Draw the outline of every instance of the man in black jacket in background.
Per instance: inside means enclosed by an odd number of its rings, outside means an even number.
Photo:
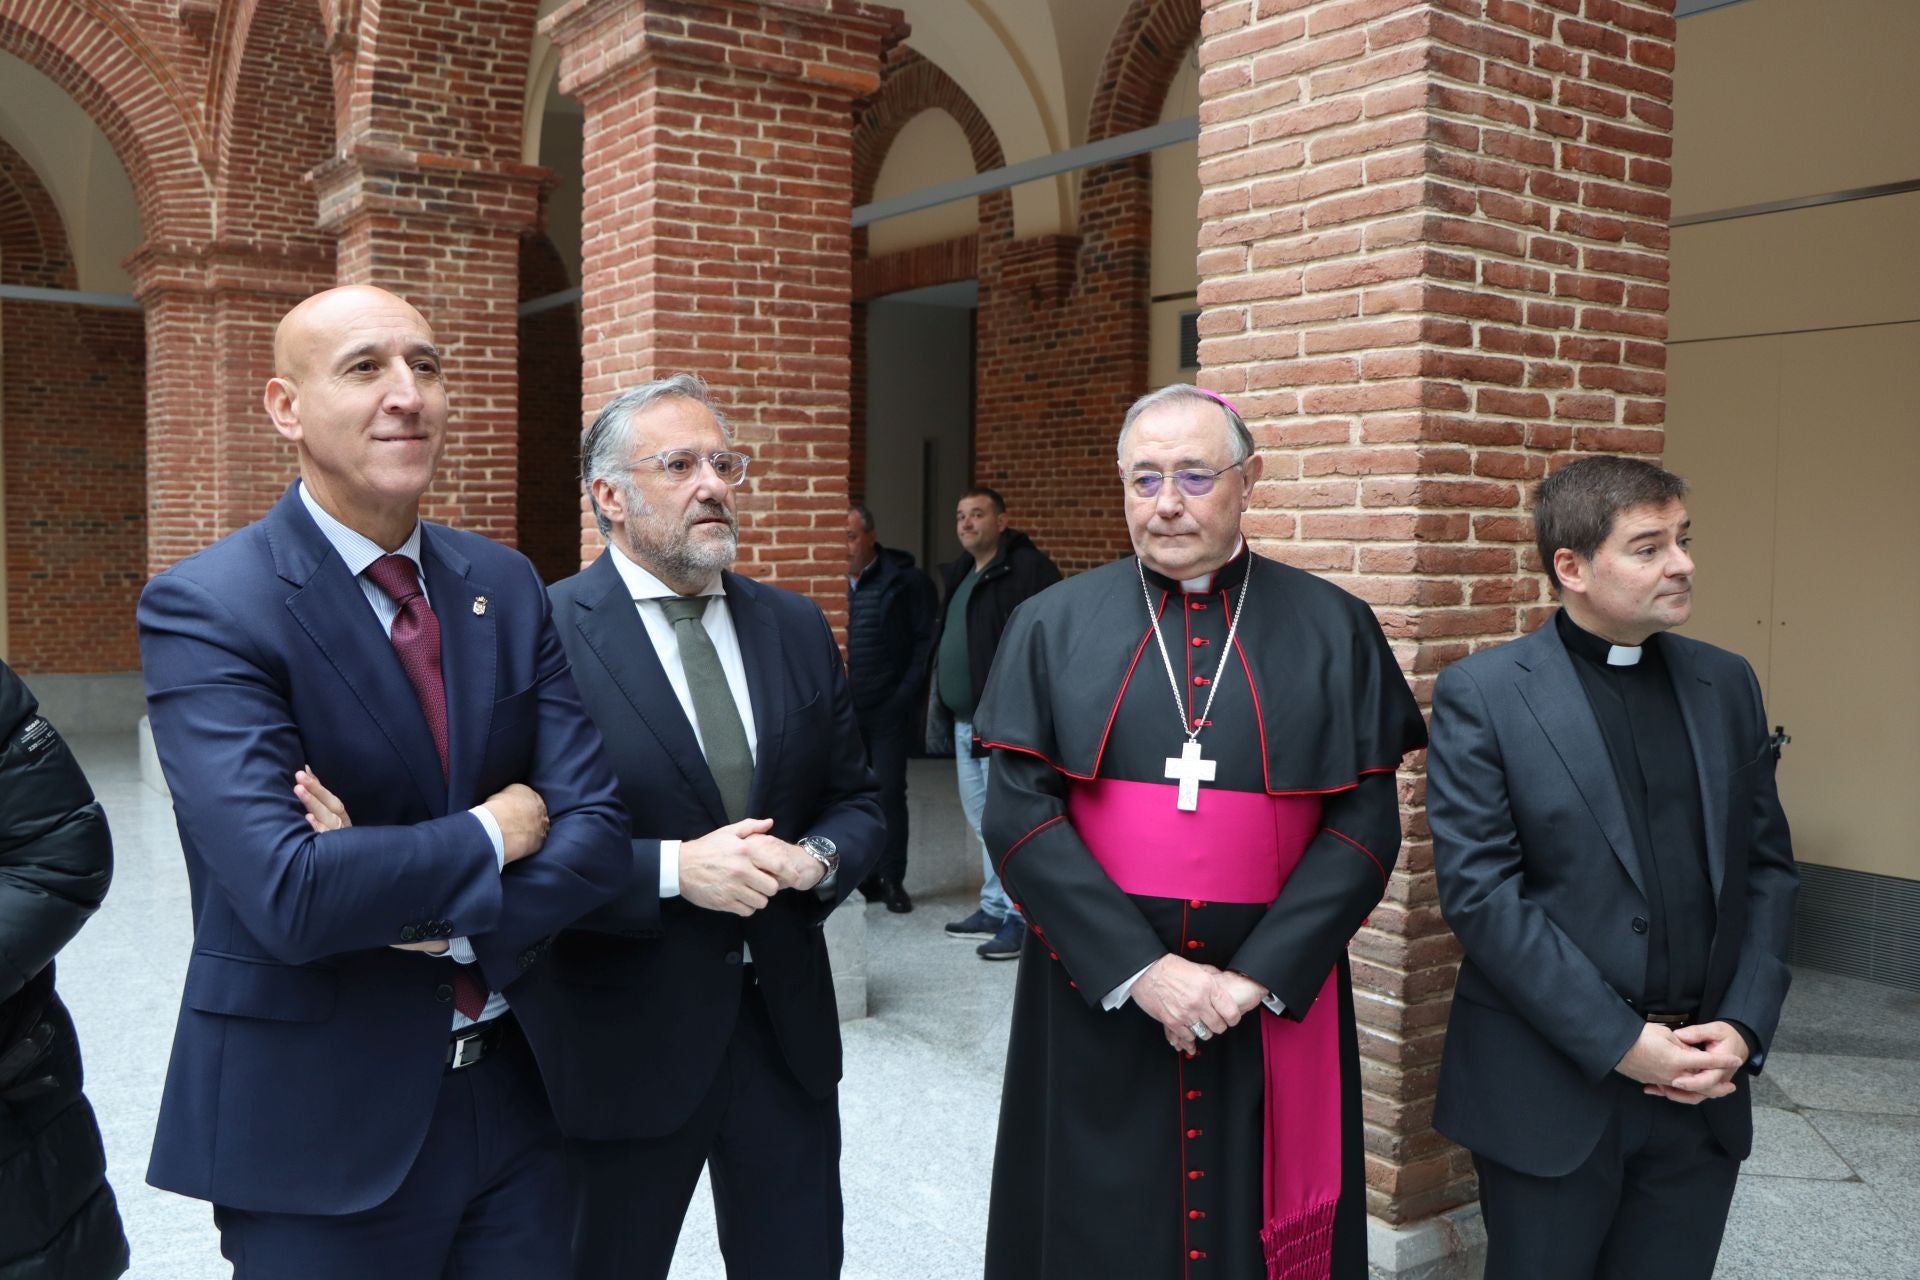
[[[869,901],[883,901],[891,913],[910,913],[913,904],[905,886],[909,831],[906,760],[932,649],[937,600],[933,584],[908,552],[879,545],[872,511],[858,504],[848,512],[848,663],[854,711],[878,785],[888,835],[882,859],[861,889]]]
[[[988,752],[974,741],[972,721],[1003,632],[1016,606],[1062,578],[1056,565],[1021,531],[1010,529],[1004,499],[991,488],[976,485],[961,496],[956,509],[956,532],[965,554],[943,567],[943,601],[936,625],[927,728],[928,751],[943,753],[952,744],[963,812],[974,839],[979,842],[988,780]],[[993,862],[980,842],[983,877],[979,908],[967,918],[944,926],[949,937],[986,939],[976,950],[983,959],[1017,960],[1025,935],[1025,922],[1003,889]]]
[[[112,846],[106,820],[77,762],[54,728],[37,714],[37,701],[15,674],[0,662],[0,884],[0,1272],[13,1280],[111,1280],[128,1270],[129,1254],[113,1194],[106,1181],[104,1151],[92,1109],[82,1092],[82,1068],[72,1020],[54,990],[54,957],[99,907],[112,877]]]

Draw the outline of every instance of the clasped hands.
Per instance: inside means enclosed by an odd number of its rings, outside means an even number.
[[[543,845],[551,825],[543,797],[523,783],[512,783],[482,802],[501,830],[503,849],[503,867],[537,852]],[[322,784],[309,766],[294,774],[294,793],[305,808],[308,825],[318,834],[353,826],[344,802]],[[419,951],[438,955],[449,949],[447,941],[438,939],[416,943],[390,944],[394,949]]]
[[[1269,992],[1264,986],[1244,975],[1188,960],[1170,953],[1155,961],[1135,982],[1128,997],[1146,1013],[1161,1024],[1168,1044],[1180,1053],[1193,1054],[1198,1046],[1194,1025],[1204,1026],[1211,1035],[1217,1035],[1236,1025],[1267,998]]]
[[[1751,1049],[1737,1030],[1723,1020],[1671,1029],[1651,1022],[1643,1026],[1635,1044],[1615,1067],[1616,1071],[1642,1084],[1644,1093],[1688,1105],[1728,1095],[1736,1089],[1732,1078],[1751,1055]]]
[[[747,917],[764,908],[774,895],[783,889],[811,890],[826,874],[823,864],[800,847],[770,835],[773,819],[751,818],[735,822],[679,846],[679,883],[681,896],[697,906]]]

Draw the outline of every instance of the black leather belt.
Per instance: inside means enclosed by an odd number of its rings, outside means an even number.
[[[1646,1022],[1670,1028],[1692,1025],[1697,1019],[1697,1010],[1663,1010],[1641,1009],[1637,1010]]]
[[[511,1022],[511,1014],[504,1014],[492,1020],[464,1028],[454,1034],[447,1045],[446,1068],[449,1072],[462,1070],[477,1064],[502,1046]]]

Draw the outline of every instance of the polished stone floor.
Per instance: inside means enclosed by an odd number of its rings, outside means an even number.
[[[970,897],[947,895],[904,917],[868,907],[869,1018],[846,1025],[843,1179],[847,1205],[847,1280],[960,1280],[979,1275],[996,1109],[1014,965],[986,963],[940,933],[940,923],[972,909]],[[1920,995],[1811,972],[1798,976],[1769,1071],[1760,1081],[1757,1147],[1741,1181],[1718,1274],[1723,1280],[1910,1280],[1920,1276]],[[121,1199],[139,1280],[210,1280],[227,1275],[207,1206],[146,1187],[143,1177],[190,938],[186,890],[169,804],[139,781],[133,738],[79,738],[74,743],[114,827],[119,870],[107,905],[61,958],[59,986],[79,1023],[91,1096],[100,1114],[113,1182]],[[701,1192],[683,1234],[672,1280],[719,1280],[710,1201]],[[954,812],[928,795],[928,816]],[[942,776],[930,765],[915,778]]]

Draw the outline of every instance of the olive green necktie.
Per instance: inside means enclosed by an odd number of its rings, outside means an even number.
[[[661,605],[674,631],[708,767],[721,796],[728,823],[746,817],[754,764],[737,705],[713,643],[701,620],[710,596],[664,598]]]

